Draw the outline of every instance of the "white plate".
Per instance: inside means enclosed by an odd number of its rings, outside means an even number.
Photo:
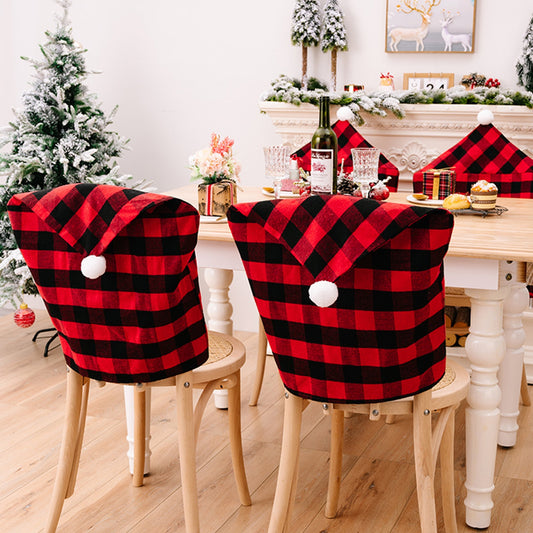
[[[221,218],[220,216],[212,216],[200,215],[200,223],[224,223],[228,222],[226,217]]]
[[[301,196],[297,193],[294,193],[290,191],[280,191],[280,198],[297,198]],[[266,196],[273,197],[275,197],[274,192],[270,192],[269,188],[263,187],[262,190],[262,194]]]
[[[420,200],[415,198],[413,195],[408,195],[406,199],[407,199],[407,201],[414,204],[421,205],[429,207],[435,207],[442,206],[443,204],[443,200],[433,199]]]

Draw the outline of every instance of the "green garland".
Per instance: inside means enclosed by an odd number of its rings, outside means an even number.
[[[447,90],[397,91],[390,92],[380,91],[367,92],[359,91],[352,93],[343,92],[339,93],[329,93],[331,104],[349,107],[354,114],[356,124],[361,125],[365,122],[360,112],[378,116],[386,116],[389,111],[399,118],[403,118],[405,113],[400,104],[473,104],[496,105],[517,105],[533,108],[533,93],[528,91],[510,90],[502,90],[498,88],[479,87],[469,90],[462,86],[455,86]],[[260,97],[264,101],[273,101],[289,103],[295,105],[306,103],[318,105],[320,95],[328,92],[327,86],[315,78],[309,78],[308,90],[303,90],[300,81],[282,74],[271,83],[271,88]]]

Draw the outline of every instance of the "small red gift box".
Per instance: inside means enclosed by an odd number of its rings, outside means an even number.
[[[437,199],[442,200],[451,194],[455,192],[456,174],[454,168],[448,168],[444,169],[430,169],[424,172],[423,173],[423,193],[433,199]]]

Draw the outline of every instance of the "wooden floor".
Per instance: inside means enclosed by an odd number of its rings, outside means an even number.
[[[127,466],[122,386],[109,385],[91,388],[88,419],[76,491],[65,504],[58,532],[184,532],[178,460],[174,393],[167,387],[153,390],[151,472],[142,488],[132,488]],[[299,483],[290,532],[322,533],[347,532],[376,533],[413,533],[419,531],[409,421],[399,418],[393,426],[356,416],[347,420],[341,505],[337,519],[327,520],[323,515],[327,482],[328,452],[328,418],[323,415],[319,406],[311,406],[304,415]],[[36,326],[25,330],[15,327],[9,316],[0,318],[0,370],[2,378],[0,399],[0,533],[39,532],[46,514],[55,473],[64,410],[65,368],[60,348],[53,350],[48,358],[41,357],[44,341],[30,342]],[[283,413],[282,388],[271,356],[267,361],[267,374],[258,407],[247,406],[255,363],[256,335],[246,333],[238,336],[247,344],[249,358],[243,370],[242,424],[246,467],[253,503],[251,507],[240,507],[232,474],[226,427],[227,413],[209,406],[204,417],[198,445],[198,480],[202,533],[264,533],[267,528],[277,475]],[[533,417],[531,408],[522,408],[517,446],[511,449],[499,449],[496,468],[495,504],[490,532],[533,532]],[[456,455],[457,512],[460,532],[474,531],[464,525],[464,408],[457,414]],[[39,326],[43,327],[47,320],[41,317]]]

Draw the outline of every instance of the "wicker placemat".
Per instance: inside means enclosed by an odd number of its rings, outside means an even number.
[[[444,376],[441,379],[432,389],[433,390],[438,390],[443,388],[449,385],[454,381],[456,376],[455,371],[452,367],[447,366],[446,369]]]
[[[213,363],[222,359],[230,355],[233,349],[233,347],[231,343],[215,332],[208,332],[209,348],[209,357],[205,364]]]

